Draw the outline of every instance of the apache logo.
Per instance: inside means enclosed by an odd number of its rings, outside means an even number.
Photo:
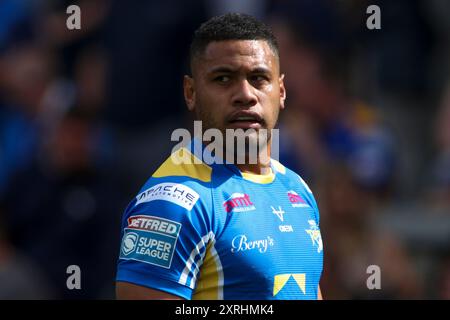
[[[150,188],[139,194],[136,198],[136,206],[142,203],[150,202],[158,200],[168,201],[183,207],[187,209],[187,210],[191,210],[200,197],[198,193],[189,187],[185,185],[177,183],[160,183]]]
[[[257,210],[256,209],[253,203],[251,202],[248,194],[234,193],[227,199],[227,200],[223,202],[223,206],[227,213],[230,213],[231,211],[236,212],[244,212],[248,211]]]
[[[290,203],[291,201],[292,207],[309,207],[309,206],[303,199],[303,198],[294,191],[292,190],[291,190],[287,192],[289,199]]]

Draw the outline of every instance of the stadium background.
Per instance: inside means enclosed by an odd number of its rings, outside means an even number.
[[[202,1],[164,0],[129,1],[115,0],[56,1],[2,0],[0,4],[0,299],[114,299],[114,275],[119,246],[119,224],[121,215],[128,202],[171,150],[170,134],[174,128],[190,126],[181,91],[182,75],[187,71],[187,51],[193,30],[210,16],[231,11],[249,13],[269,23],[279,39],[282,63],[288,92],[287,107],[280,120],[282,142],[280,160],[303,176],[313,189],[320,207],[325,259],[321,288],[325,299],[450,299],[450,2],[446,0],[345,1],[305,0],[208,0]],[[82,30],[70,32],[66,27],[66,7],[77,3],[81,9]],[[381,30],[368,30],[366,9],[372,3],[381,7]],[[77,264],[81,269],[81,290],[68,290],[66,267]],[[381,290],[367,290],[368,265],[378,265],[381,270]]]

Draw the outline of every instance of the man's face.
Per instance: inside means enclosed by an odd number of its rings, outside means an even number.
[[[201,56],[195,58],[193,65],[193,78],[185,77],[184,85],[185,97],[189,110],[194,111],[198,120],[202,120],[203,129],[218,128],[224,135],[226,129],[264,129],[270,130],[274,128],[280,109],[284,108],[285,92],[283,81],[284,75],[280,75],[278,59],[266,41],[258,40],[230,40],[210,43]]]

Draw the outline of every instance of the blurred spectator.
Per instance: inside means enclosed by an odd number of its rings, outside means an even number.
[[[284,63],[281,69],[286,70],[286,84],[289,102],[287,112],[283,114],[280,123],[282,134],[280,156],[283,162],[307,178],[312,177],[319,179],[330,165],[336,162],[346,163],[352,174],[354,180],[358,185],[384,195],[392,185],[395,161],[392,136],[382,124],[375,110],[367,104],[351,97],[345,90],[346,77],[342,66],[338,68],[331,66],[334,62],[329,60],[315,44],[309,43],[297,36],[299,32],[293,24],[285,23],[280,19],[274,21],[274,29],[279,39]]]
[[[447,256],[445,260],[443,262],[439,271],[439,276],[436,281],[439,285],[438,294],[438,299],[450,300],[450,256]]]
[[[74,79],[76,84],[77,96],[77,106],[85,112],[98,117],[104,112],[105,95],[107,64],[105,55],[102,49],[98,47],[86,47],[79,55],[76,61]]]
[[[4,0],[0,2],[0,53],[4,50],[11,44],[28,38],[32,32],[33,14],[37,6],[35,2],[26,0]]]
[[[433,136],[435,141],[436,151],[436,155],[432,165],[431,180],[427,188],[432,191],[428,193],[430,197],[429,201],[435,206],[446,206],[450,208],[450,86],[449,84],[442,96],[442,100],[435,119]]]
[[[419,276],[413,258],[402,241],[401,235],[392,230],[382,229],[378,227],[376,214],[380,206],[371,194],[354,183],[349,168],[344,165],[335,164],[331,170],[327,171],[319,189],[322,216],[321,223],[324,243],[327,244],[324,261],[324,272],[321,285],[328,299],[415,299],[423,297],[423,277]],[[377,265],[380,269],[381,290],[369,290],[366,282],[370,275],[366,269],[371,265]]]
[[[112,284],[117,244],[117,230],[121,212],[120,187],[112,172],[107,170],[108,166],[97,167],[93,161],[99,142],[96,138],[97,128],[82,114],[74,111],[65,116],[53,133],[40,158],[28,169],[16,175],[5,197],[5,223],[11,244],[20,250],[40,266],[57,298],[98,298],[102,294],[101,290]],[[70,291],[66,287],[66,268],[73,264],[81,267],[82,277],[82,289]]]
[[[31,43],[12,47],[0,57],[0,88],[2,92],[0,100],[0,194],[8,182],[10,176],[19,169],[25,168],[30,162],[37,150],[37,146],[46,138],[46,134],[66,111],[73,102],[73,88],[69,82],[57,77],[57,61],[51,52],[40,46]]]
[[[283,64],[282,71],[286,73],[287,107],[280,120],[281,140],[280,156],[281,161],[298,172],[312,183],[321,208],[321,227],[326,246],[324,273],[322,283],[325,298],[338,299],[378,299],[419,298],[424,295],[423,281],[414,265],[414,261],[400,235],[390,231],[376,229],[374,224],[376,211],[392,202],[396,164],[395,138],[385,124],[379,110],[360,99],[354,98],[356,88],[349,88],[351,66],[348,60],[347,24],[335,9],[323,0],[312,12],[323,17],[319,22],[310,17],[298,22],[294,18],[300,11],[280,12],[271,18],[273,27],[279,41]],[[379,265],[382,275],[382,290],[369,290],[365,284],[369,275],[365,272],[370,265]],[[326,31],[328,25],[339,25],[332,32],[332,37]],[[308,1],[297,2],[293,7],[308,6]],[[305,16],[311,11],[305,10]]]
[[[4,212],[4,208],[2,208],[0,202],[0,284],[0,300],[11,299],[49,299],[54,298],[54,294],[51,290],[46,281],[39,266],[9,243],[6,237],[5,227],[3,222]]]
[[[206,17],[204,1],[194,1],[174,0],[162,1],[156,0],[140,1],[133,5],[120,0],[113,0],[106,28],[107,32],[106,39],[110,69],[107,86],[107,106],[105,110],[105,118],[115,132],[115,170],[124,176],[123,184],[127,186],[129,194],[133,194],[136,190],[157,167],[170,152],[175,143],[170,143],[171,134],[175,129],[186,126],[185,119],[187,113],[182,94],[182,80],[184,74],[189,73],[188,58],[189,46],[193,32]]]
[[[74,77],[75,70],[77,61],[85,48],[95,46],[103,46],[105,37],[104,30],[105,22],[109,14],[111,0],[80,0],[75,2],[70,0],[51,0],[42,4],[43,9],[40,18],[41,33],[39,35],[39,39],[55,52],[61,59],[62,74],[70,78]],[[66,26],[68,15],[65,10],[72,4],[76,4],[80,7],[81,15],[81,29],[77,30],[69,30]]]

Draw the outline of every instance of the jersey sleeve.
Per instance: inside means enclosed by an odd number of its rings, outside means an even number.
[[[131,283],[166,292],[190,300],[209,241],[213,238],[212,226],[210,189],[199,183],[178,177],[151,178],[125,211],[122,222],[122,235],[116,280]]]
[[[315,217],[315,221],[318,227],[320,224],[320,215],[318,206],[314,196],[311,190],[305,181],[304,181],[300,175],[296,174],[300,182],[303,186],[305,191],[304,194],[303,194],[307,201],[311,206],[313,208]]]

